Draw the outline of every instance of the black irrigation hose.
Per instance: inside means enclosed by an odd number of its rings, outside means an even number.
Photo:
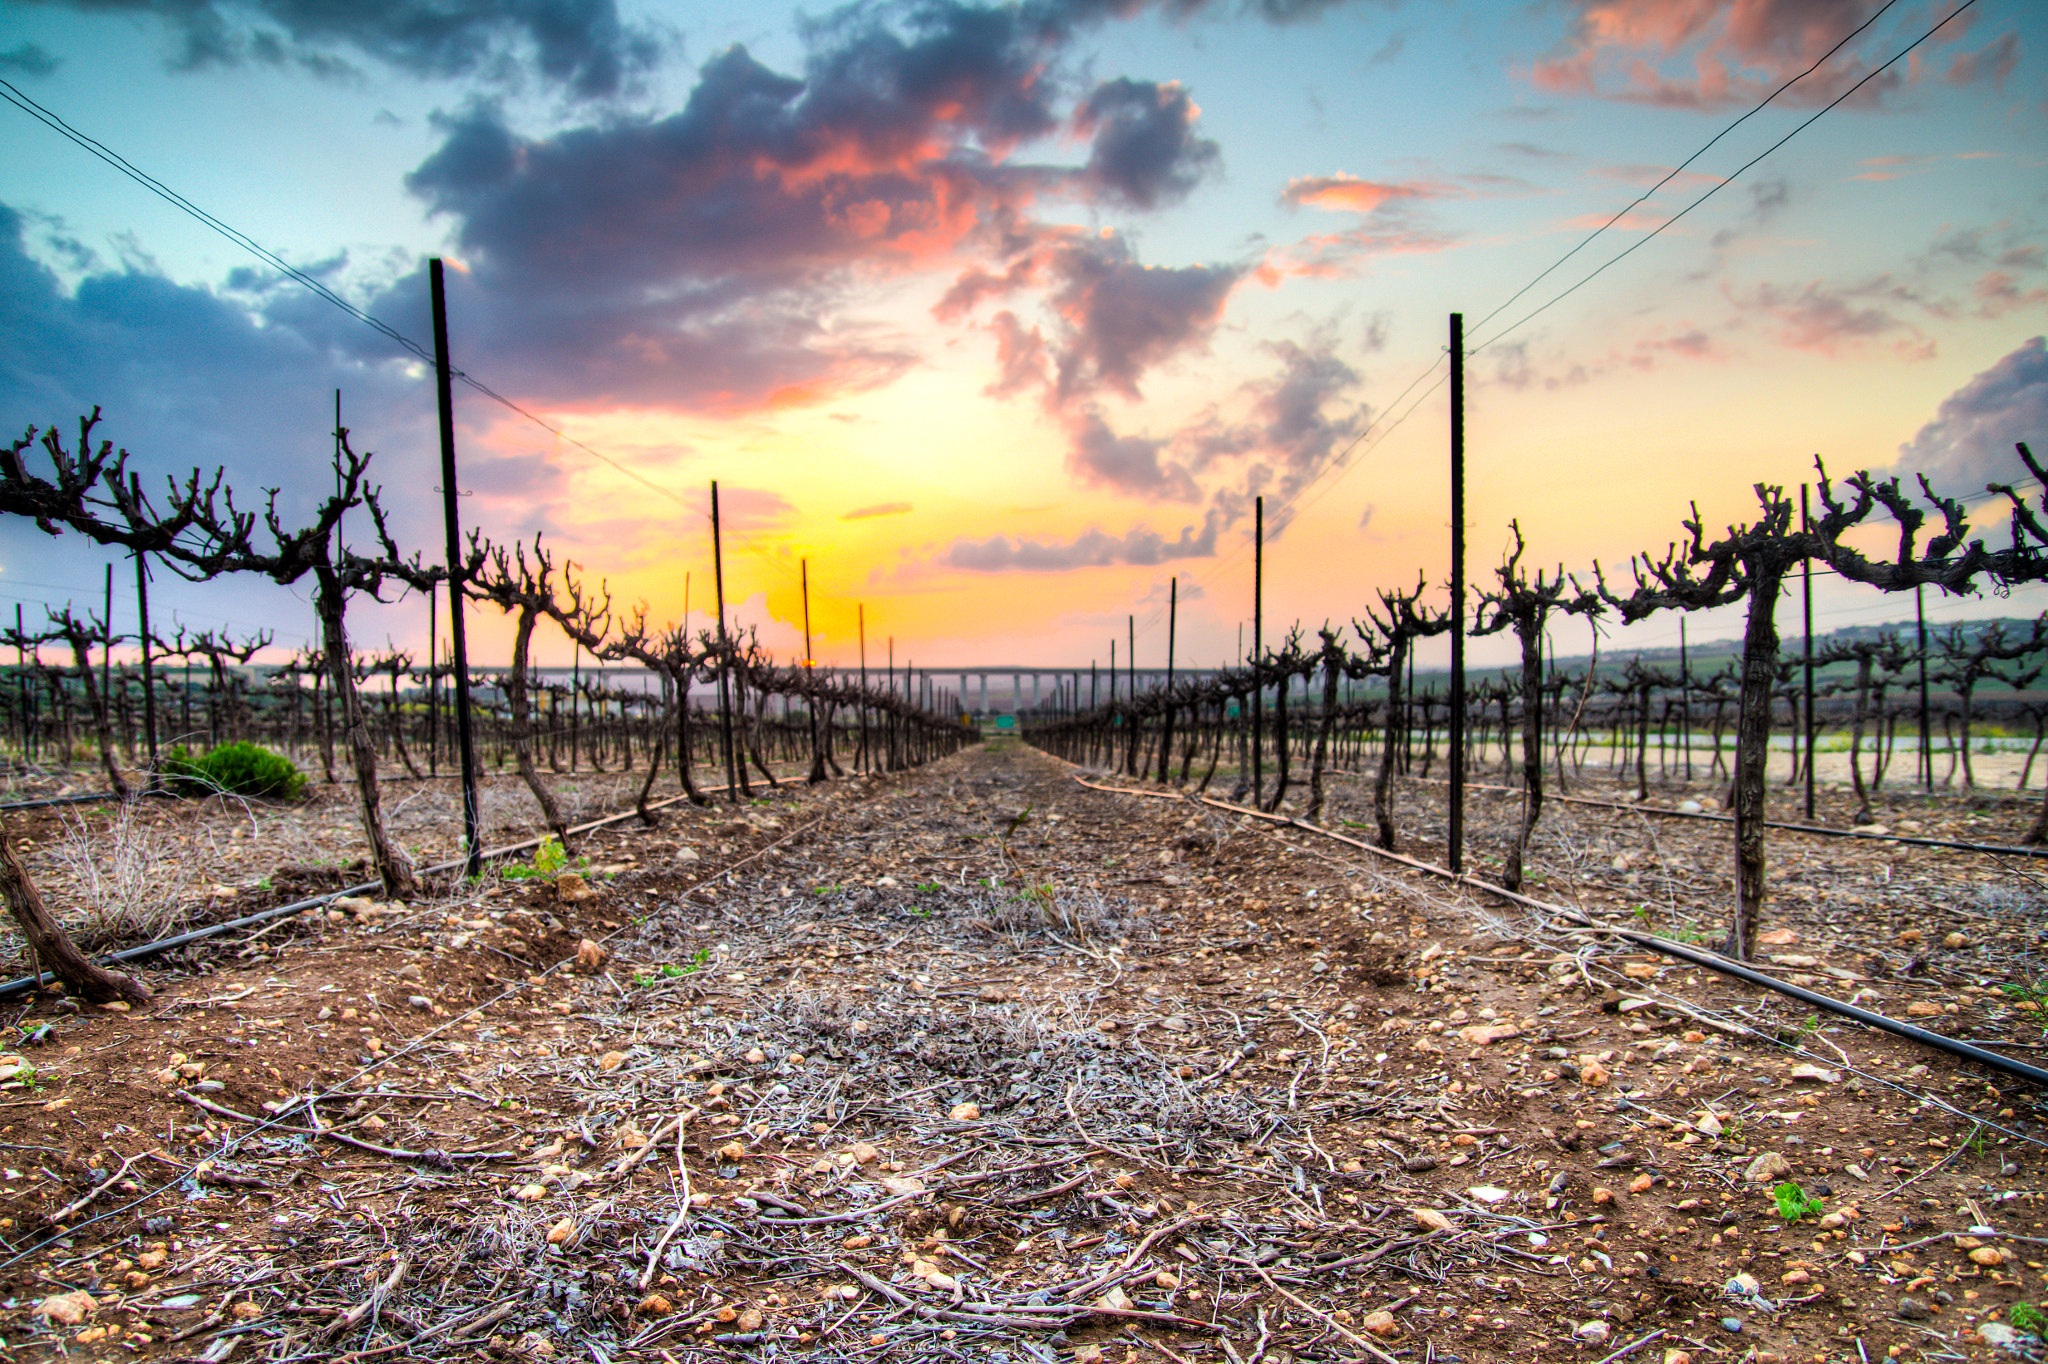
[[[1598,924],[1575,908],[1538,901],[1505,888],[1416,859],[1396,854],[1298,818],[1268,813],[1203,796],[1203,804],[1324,836],[1458,883],[1563,917],[1569,921],[1615,936],[1640,947],[1794,998],[1815,1008],[1988,1067],[2048,1089],[2048,1071],[1772,977],[1725,958],[1653,936]],[[1087,783],[1077,776],[1076,781],[1093,789],[1125,794],[1155,794]]]
[[[117,951],[94,959],[105,966],[141,959],[194,942],[321,907],[338,898],[381,891],[381,882],[371,881],[263,911]],[[0,999],[38,987],[50,977],[47,972],[0,982]],[[551,834],[483,852],[486,860],[498,860],[540,846]],[[572,836],[638,816],[637,808],[569,828]],[[419,875],[432,875],[462,868],[465,861],[459,858],[420,869]],[[649,803],[648,810],[664,808],[688,797],[680,794]],[[727,790],[724,786],[705,788],[706,794]]]
[[[1994,844],[1906,835],[1882,834],[1766,820],[1763,827],[1820,836],[1877,841],[2023,857],[2048,858],[2048,847]],[[1630,804],[1546,792],[1544,799],[1684,819],[1702,819],[1732,824],[1733,815],[1704,811],[1692,812],[1638,804]],[[1469,782],[1466,789],[1516,793],[1522,788]],[[1416,777],[1409,780],[1448,785],[1445,779]]]

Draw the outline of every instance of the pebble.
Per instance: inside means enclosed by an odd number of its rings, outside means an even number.
[[[604,948],[590,938],[584,938],[580,942],[575,955],[575,968],[586,974],[594,974],[602,967],[608,956]]]
[[[1794,1080],[1809,1080],[1824,1084],[1835,1084],[1840,1082],[1841,1076],[1838,1071],[1803,1062],[1791,1070],[1790,1075]]]
[[[1897,1301],[1896,1314],[1905,1320],[1927,1320],[1933,1316],[1933,1310],[1925,1300],[1911,1295],[1904,1295]]]
[[[1611,1329],[1605,1321],[1593,1320],[1580,1325],[1573,1333],[1575,1338],[1587,1344],[1598,1345],[1605,1343],[1611,1334]]]
[[[91,1294],[83,1290],[46,1297],[35,1307],[33,1315],[45,1317],[55,1323],[63,1325],[77,1325],[90,1315],[97,1305]]]
[[[2003,1264],[2003,1255],[1999,1250],[1993,1247],[1980,1247],[1969,1251],[1968,1258],[1977,1265],[1988,1267],[1995,1267]]]
[[[556,878],[555,887],[558,902],[572,904],[585,902],[594,898],[598,892],[590,886],[582,875],[574,873],[563,873]]]
[[[1977,1327],[1977,1334],[1981,1342],[1989,1346],[2005,1348],[2018,1348],[2021,1338],[2021,1333],[2011,1325],[1995,1322],[1984,1322]]]
[[[1734,1317],[1725,1317],[1720,1320],[1721,1329],[1731,1334],[1740,1334],[1743,1329],[1743,1323],[1741,1319]]]
[[[433,1002],[429,997],[422,995],[413,995],[408,997],[408,1005],[416,1011],[425,1012],[431,1012],[433,1008]]]
[[[1781,1152],[1767,1151],[1756,1157],[1746,1169],[1744,1177],[1750,1183],[1762,1183],[1791,1173],[1791,1164]]]
[[[1700,801],[1693,799],[1687,799],[1680,802],[1676,808],[1680,814],[1696,815],[1704,813],[1704,808]]]
[[[1759,1279],[1746,1272],[1740,1272],[1730,1279],[1724,1287],[1724,1292],[1730,1295],[1746,1297],[1758,1295],[1761,1287]]]

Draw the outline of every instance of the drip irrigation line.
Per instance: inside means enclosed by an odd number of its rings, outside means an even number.
[[[1993,844],[1919,836],[1876,833],[1766,820],[1762,823],[1764,828],[1829,837],[1897,843],[2019,857],[2048,858],[2048,847]],[[1545,799],[1682,819],[1701,819],[1726,823],[1733,822],[1734,816],[1717,812],[1690,812],[1646,805],[1639,805],[1545,792]],[[1490,784],[1467,782],[1467,789],[1519,794],[1520,788]],[[1409,780],[1439,785],[1446,784],[1445,779],[1410,776]]]
[[[136,960],[239,929],[317,909],[335,899],[381,891],[380,881],[370,881],[306,899],[110,953],[93,960],[107,966]],[[483,860],[496,861],[536,848],[553,836],[549,834],[482,852]],[[639,816],[638,807],[568,828],[567,832],[574,836]],[[52,977],[47,973],[0,982],[0,999],[37,987]],[[418,875],[429,876],[461,869],[466,863],[460,858],[419,869]],[[648,811],[663,809],[689,798],[684,793],[648,803]],[[726,785],[699,788],[706,797],[730,791]],[[82,801],[96,797],[65,798]]]
[[[347,1093],[345,1087],[413,1052],[439,1034],[530,988],[535,982],[513,982],[496,995],[447,1018],[394,1051],[382,1054],[325,1090],[294,1101],[222,1145],[216,1155],[239,1147],[240,1143],[264,1131],[279,1128],[287,1115],[304,1106],[310,1111],[315,1104]],[[178,1185],[179,1179],[191,1175],[203,1162],[195,1161],[186,1163],[181,1175],[105,1210],[72,1227],[58,1229],[52,1235],[0,1261],[0,1269],[7,1268],[94,1224],[144,1205]],[[822,813],[818,818],[791,831],[721,869],[699,879],[691,889],[731,873],[823,823],[830,816]],[[536,978],[544,978],[560,970],[573,956],[543,969]],[[601,941],[607,943],[630,929],[630,923],[607,933]],[[581,828],[614,821],[624,815],[609,818]],[[661,802],[669,805],[681,795]]]
[[[1207,796],[1192,798],[1214,808],[1326,837],[1380,857],[1620,939],[1648,950],[1793,998],[1812,1007],[2029,1082],[2048,1089],[2048,1071],[1778,979],[1727,958],[1655,936],[1601,924],[1573,907],[1540,901],[1466,874],[1384,849],[1296,817],[1273,814]],[[1076,776],[1072,779],[1086,788],[1118,794],[1160,795],[1182,800],[1178,793],[1153,793],[1097,784]]]

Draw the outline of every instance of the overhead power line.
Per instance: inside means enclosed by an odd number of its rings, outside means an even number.
[[[1906,46],[1671,217],[1569,287],[1466,352],[1468,359],[1502,340],[1637,250],[1918,48],[1977,2],[1965,0]],[[1653,186],[1619,211],[1484,315],[1474,329],[1491,320],[1663,188],[1731,132],[1816,71],[1897,4],[1897,0],[1887,2],[1831,47],[1827,52],[1723,128]],[[1389,424],[1381,425],[1416,386],[1440,369],[1447,352],[1442,352],[1312,479],[1279,504],[1276,512],[1286,515],[1301,497],[1321,487],[1295,517],[1314,507],[1445,382],[1441,378]],[[1239,562],[1250,549],[1246,544],[1195,578],[1204,585]],[[1155,610],[1146,622],[1146,630],[1156,626],[1163,613]],[[1352,459],[1352,454],[1369,436],[1373,439]]]
[[[432,351],[389,324],[369,314],[323,283],[140,169],[101,142],[76,129],[8,81],[0,77],[0,96],[160,197],[427,364],[437,363]],[[684,498],[564,431],[465,372],[452,369],[452,376],[480,394],[679,506],[690,507]]]

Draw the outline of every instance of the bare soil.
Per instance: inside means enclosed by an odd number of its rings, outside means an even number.
[[[582,882],[496,876],[411,907],[361,905],[289,919],[152,968],[152,1010],[73,1009],[48,993],[11,1001],[13,1076],[0,1090],[0,1345],[16,1358],[661,1360],[741,1354],[800,1360],[1203,1361],[1658,1359],[1793,1361],[1990,1358],[2015,1306],[2048,1300],[2042,1096],[2000,1075],[1325,840],[1166,794],[1101,792],[1037,751],[992,743],[924,769],[611,826],[581,840]],[[1775,834],[1766,970],[2041,1064],[2048,970],[2039,864],[1890,843]],[[1617,925],[1718,937],[1732,859],[1728,826],[1562,803],[1546,813],[1530,892]],[[297,807],[146,806],[218,889],[221,915],[295,897],[352,854],[347,805],[328,797]],[[1891,792],[1880,819],[1982,841],[2009,842],[2032,816],[2032,798]],[[1400,791],[1413,855],[1441,859],[1441,788],[1414,781]],[[1519,797],[1487,794],[1471,810],[1475,864],[1496,860]],[[451,822],[423,793],[409,842],[430,859]],[[1366,821],[1367,793],[1344,781],[1324,822],[1338,830]],[[60,833],[50,812],[16,824],[44,858]],[[531,817],[507,794],[494,829],[517,833]],[[1846,820],[1847,795],[1826,792],[1822,817]],[[1812,1204],[1779,1208],[1784,1183]]]

